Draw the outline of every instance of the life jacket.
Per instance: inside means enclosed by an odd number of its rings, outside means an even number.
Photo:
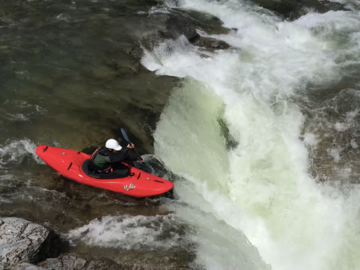
[[[92,155],[91,154],[90,160],[93,166],[92,167],[92,171],[95,173],[104,173],[106,174],[113,171],[113,169],[111,165],[108,166],[110,167],[104,168],[106,169],[98,167],[94,161],[96,157],[101,149],[102,148],[97,148],[99,149],[96,149]]]

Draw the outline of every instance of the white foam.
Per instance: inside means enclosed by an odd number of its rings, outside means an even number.
[[[70,231],[67,236],[72,242],[80,240],[89,245],[92,245],[104,247],[112,247],[126,249],[145,249],[150,250],[162,248],[164,249],[168,249],[176,247],[187,246],[190,241],[188,238],[184,237],[181,227],[181,223],[176,223],[178,222],[173,215],[169,215],[165,216],[107,216],[92,221],[87,225]]]
[[[11,101],[6,101],[3,105],[3,106],[11,107],[11,108],[10,112],[7,111],[5,107],[5,112],[3,113],[7,119],[8,118],[11,121],[29,121],[31,116],[35,113],[39,113],[43,114],[47,112],[47,110],[36,104],[34,105],[22,100],[15,100]],[[15,107],[16,113],[12,112]]]
[[[358,147],[358,145],[354,139],[352,139],[350,143],[352,147],[352,148],[357,149]]]
[[[317,145],[319,141],[316,135],[311,133],[306,133],[304,134],[304,138],[303,140],[305,145],[313,147],[317,146]]]
[[[334,127],[336,131],[341,132],[345,131],[350,127],[346,124],[344,123],[340,123],[339,122],[335,123]]]
[[[359,110],[358,109],[353,111],[347,112],[346,116],[347,122],[352,122],[357,115],[359,114]]]
[[[7,114],[9,115],[11,120],[16,121],[25,121],[29,120],[29,118],[25,116],[25,115],[21,113],[16,113],[18,114]]]
[[[335,162],[339,162],[340,160],[340,155],[343,149],[340,147],[333,147],[335,148],[331,148],[327,150],[329,155],[333,158]]]
[[[359,208],[357,190],[349,198],[326,186],[318,186],[308,173],[308,152],[303,142],[299,139],[304,119],[298,107],[289,98],[298,93],[310,83],[317,84],[337,82],[346,71],[346,66],[359,62],[360,56],[357,33],[360,28],[360,15],[350,12],[329,12],[324,14],[310,13],[293,22],[282,22],[276,17],[244,2],[228,1],[182,0],[180,6],[214,14],[224,21],[226,27],[239,29],[227,35],[217,36],[239,50],[208,52],[206,58],[200,56],[197,49],[181,38],[176,42],[168,41],[151,52],[146,52],[142,64],[158,74],[193,78],[184,80],[182,86],[174,90],[155,132],[155,151],[172,171],[185,177],[192,192],[181,183],[174,186],[180,198],[191,205],[191,209],[177,208],[177,214],[191,222],[192,209],[196,209],[205,216],[193,222],[199,232],[217,225],[220,229],[208,234],[200,234],[198,256],[208,269],[263,269],[267,267],[256,254],[257,250],[263,260],[277,270],[317,270],[360,269],[360,264],[356,258],[360,243],[360,234],[351,224],[360,222],[355,214]],[[239,144],[228,152],[218,119],[224,119],[231,135]],[[329,149],[335,162],[339,161],[341,149]],[[229,239],[223,231],[237,231],[236,239]],[[214,255],[218,242],[222,249],[222,258]],[[253,258],[247,266],[241,264],[243,258]],[[347,34],[350,39],[335,39],[341,34]],[[165,54],[163,49],[171,45],[172,53]],[[315,144],[315,138],[310,136],[309,142]],[[239,265],[235,268],[233,262]]]
[[[25,157],[30,156],[32,157],[34,161],[40,164],[44,164],[44,162],[36,155],[35,151],[37,146],[32,142],[28,139],[24,139],[20,140],[9,141],[4,145],[0,145],[0,166],[5,166],[11,164],[18,164],[22,162]]]

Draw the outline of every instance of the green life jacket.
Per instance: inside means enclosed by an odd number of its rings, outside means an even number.
[[[95,152],[92,158],[91,158],[93,162],[97,167],[101,169],[101,170],[106,169],[110,167],[111,163],[110,157],[108,156],[101,155],[101,152],[100,154],[98,150],[96,153]]]

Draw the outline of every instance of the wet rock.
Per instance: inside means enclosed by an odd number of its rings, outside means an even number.
[[[194,45],[208,49],[213,50],[225,50],[230,48],[230,45],[223,41],[212,38],[204,37],[200,37],[195,43],[194,41]]]
[[[139,47],[134,45],[126,48],[125,47],[125,52],[133,58],[137,60],[140,60],[143,56],[143,50]]]
[[[34,265],[29,263],[22,263],[17,265],[16,265],[14,269],[12,270],[44,270],[44,268],[37,266]]]
[[[86,267],[87,263],[86,259],[79,257],[78,257],[74,255],[70,254],[62,257],[62,264],[64,269],[65,267],[65,266],[70,269],[83,269]]]
[[[185,15],[185,17],[180,13],[175,14],[165,14],[157,15],[153,19],[158,21],[158,25],[163,24],[164,27],[153,31],[143,36],[142,41],[143,46],[150,51],[161,43],[166,40],[175,40],[184,35],[186,39],[191,43],[197,46],[212,50],[223,49],[228,49],[230,46],[226,42],[210,38],[201,37],[199,33],[197,32],[197,28],[206,32],[211,32],[206,27],[202,27],[201,23],[195,24],[193,23],[193,19],[189,18],[189,15]],[[228,33],[229,29],[225,30],[220,30],[217,26],[218,30],[211,33],[215,34]],[[172,53],[172,44],[168,44],[164,50],[168,53]],[[218,20],[221,22],[219,19],[212,19],[217,21]]]
[[[268,1],[270,0],[255,0],[255,3],[264,8],[271,10],[287,19],[293,20],[298,18],[302,15],[305,14],[307,9],[311,9],[315,11],[320,13],[324,13],[333,10],[346,10],[345,6],[339,3],[327,1],[309,0],[279,0],[281,1],[274,0]]]
[[[174,34],[170,32],[168,32],[164,30],[158,30],[145,34],[142,38],[141,43],[144,47],[146,49],[150,51],[151,51],[162,42],[169,39],[174,40],[178,37]]]
[[[75,254],[66,254],[54,259],[48,259],[44,262],[39,265],[43,268],[39,269],[54,270],[121,270],[136,269],[141,270],[146,268],[134,266],[129,266],[129,265],[125,267],[111,260],[106,258],[102,258],[93,260],[89,260]]]
[[[0,270],[5,270],[5,268],[7,264],[0,262]]]
[[[60,240],[55,234],[43,226],[18,218],[0,218],[0,250],[3,250],[0,254],[0,262],[4,263],[9,266],[22,262],[31,262],[35,263],[48,257],[58,256],[60,249]]]
[[[223,27],[223,22],[217,17],[211,14],[197,11],[193,10],[179,10],[173,9],[175,10],[173,11],[182,16],[192,23],[195,27],[199,28],[204,31],[208,34],[228,34],[230,30],[229,28]]]
[[[44,262],[40,264],[44,269],[61,270],[78,270],[87,269],[87,267],[88,263],[86,259],[81,257],[74,254],[66,254],[54,259],[48,259]],[[100,269],[102,268],[97,268]]]
[[[198,38],[199,40],[200,36],[197,32],[196,29],[192,23],[185,18],[181,17],[182,16],[169,15],[167,20],[166,21],[166,29],[172,33],[174,33],[178,35],[178,36],[183,35],[190,41],[188,42],[195,42]]]
[[[150,252],[135,252],[133,255],[131,251],[128,251],[124,256],[124,260],[120,257],[117,261],[107,258],[103,258],[91,259],[83,257],[73,253],[62,255],[54,259],[49,259],[39,264],[39,268],[29,268],[29,270],[45,269],[46,270],[166,270],[177,270],[188,269],[187,263],[181,264],[173,262],[171,257],[164,256],[162,257],[156,256]],[[17,270],[28,270],[25,268],[20,268]]]
[[[91,261],[86,269],[87,270],[93,270],[102,269],[115,270],[136,269],[142,270],[144,268],[135,268],[133,267],[125,268],[117,264],[113,261],[109,259],[101,259],[97,260]]]

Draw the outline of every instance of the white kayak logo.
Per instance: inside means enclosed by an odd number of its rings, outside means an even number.
[[[131,189],[135,189],[137,187],[133,185],[132,182],[131,182],[129,186],[125,185],[124,184],[124,189],[128,191]]]

